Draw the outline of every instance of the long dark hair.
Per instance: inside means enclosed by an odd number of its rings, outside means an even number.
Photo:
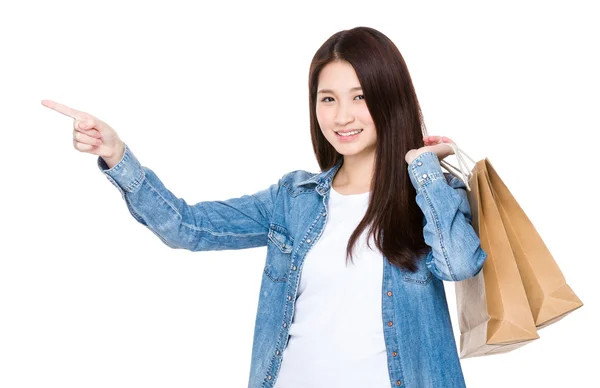
[[[312,60],[309,75],[309,91],[310,125],[313,149],[321,170],[331,169],[342,156],[328,141],[322,133],[316,117],[316,99],[319,73],[329,62],[346,61],[355,69],[367,106],[376,128],[377,142],[373,178],[369,205],[366,214],[352,234],[347,245],[346,259],[352,259],[352,248],[365,228],[370,225],[368,237],[372,235],[377,247],[392,264],[410,271],[416,270],[416,258],[428,251],[423,235],[423,214],[415,199],[416,191],[410,180],[404,155],[411,149],[424,147],[423,138],[427,133],[414,87],[406,64],[399,50],[389,38],[377,30],[367,27],[358,27],[335,33],[318,49]]]

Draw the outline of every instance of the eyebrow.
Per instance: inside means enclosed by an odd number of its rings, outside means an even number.
[[[332,90],[326,89],[322,89],[316,94],[324,93],[328,93],[335,94]],[[358,86],[360,87],[355,87],[350,89],[350,91],[355,91],[362,90],[362,87]]]

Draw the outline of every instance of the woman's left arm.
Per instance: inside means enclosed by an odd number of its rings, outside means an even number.
[[[424,213],[425,223],[423,231],[425,242],[432,248],[432,252],[427,256],[426,265],[437,278],[447,281],[460,281],[477,275],[480,271],[487,256],[481,247],[480,240],[471,224],[471,211],[464,182],[450,174],[442,171],[436,151],[449,147],[434,146],[410,151],[415,151],[407,160],[410,179],[417,192],[416,201]]]

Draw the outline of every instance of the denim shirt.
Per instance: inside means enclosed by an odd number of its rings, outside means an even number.
[[[298,286],[304,258],[323,232],[327,216],[327,207],[332,180],[342,163],[341,159],[330,169],[316,174],[301,170],[289,172],[267,189],[252,194],[220,201],[205,201],[190,205],[170,192],[151,169],[142,166],[127,145],[121,161],[110,169],[102,158],[98,157],[98,167],[119,190],[132,216],[149,229],[169,247],[194,251],[228,250],[267,246],[255,324],[248,388],[272,388],[278,375],[293,318]],[[418,270],[413,273],[392,265],[383,257],[382,305],[381,318],[387,355],[390,387],[427,388],[457,388],[465,385],[452,328],[443,281],[458,281],[474,276],[480,271],[487,256],[480,246],[480,240],[471,225],[471,214],[465,184],[453,175],[442,171],[436,153],[426,152],[419,155],[407,166],[411,181],[417,192],[416,201],[424,213],[423,228],[424,241],[432,248],[418,260]]]

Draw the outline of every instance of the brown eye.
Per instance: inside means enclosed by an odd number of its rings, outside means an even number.
[[[324,101],[327,99],[331,99],[331,97],[326,97],[324,98],[320,101],[325,102],[330,102],[328,101]]]

